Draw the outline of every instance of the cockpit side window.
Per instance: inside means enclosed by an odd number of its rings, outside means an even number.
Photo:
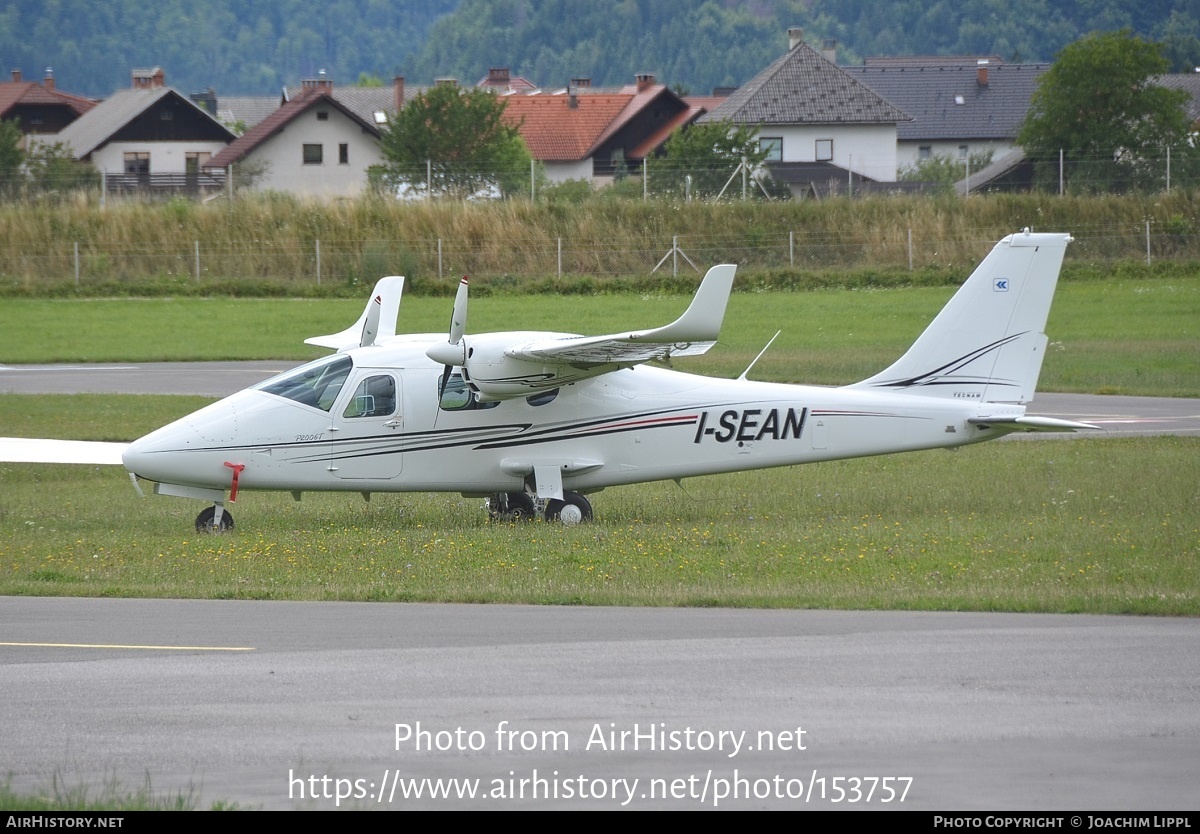
[[[391,375],[374,375],[365,379],[358,385],[343,414],[343,418],[380,417],[391,416],[396,410],[396,383]]]
[[[312,362],[268,380],[258,386],[259,390],[328,412],[331,408],[353,367],[350,356],[336,354]]]

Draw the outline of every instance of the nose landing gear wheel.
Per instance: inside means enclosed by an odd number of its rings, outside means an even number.
[[[592,507],[586,498],[578,493],[570,492],[565,492],[562,500],[552,499],[547,503],[545,511],[545,520],[549,522],[558,522],[566,526],[573,526],[591,521],[593,517]]]
[[[208,507],[197,516],[195,522],[196,531],[201,534],[218,533],[228,532],[234,528],[234,522],[232,514],[227,510],[223,511],[219,526],[216,522],[216,507]]]
[[[520,522],[532,520],[536,515],[534,504],[531,496],[523,492],[514,492],[510,493],[492,495],[488,501],[489,518],[494,521],[505,522]]]

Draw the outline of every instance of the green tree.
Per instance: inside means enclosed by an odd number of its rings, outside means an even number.
[[[724,189],[726,194],[741,193],[740,181],[725,188],[744,160],[751,172],[757,172],[768,155],[768,150],[761,147],[754,126],[734,125],[730,120],[692,125],[675,132],[663,146],[664,156],[650,162],[650,174],[658,193],[669,191],[681,197],[688,193],[694,199],[714,197]],[[755,196],[762,196],[762,190],[752,185]]]
[[[461,89],[451,85],[436,85],[409,102],[382,131],[381,146],[388,163],[383,167],[382,183],[393,188],[401,186],[414,193],[448,196],[464,199],[496,187],[503,196],[518,193],[528,188],[531,158],[516,128],[502,120],[506,100],[484,89]]]
[[[1169,69],[1160,45],[1135,37],[1130,30],[1092,34],[1064,48],[1040,80],[1017,140],[1038,167],[1040,176],[1047,181],[1058,178],[1058,152],[1063,152],[1066,177],[1075,191],[1162,187],[1167,149],[1171,148],[1174,163],[1185,169],[1194,165],[1195,151],[1188,141],[1189,128],[1184,109],[1187,93],[1154,85],[1153,78]]]
[[[31,188],[38,193],[59,193],[100,187],[101,176],[92,164],[78,161],[69,147],[62,143],[36,142],[27,154],[24,168]]]
[[[944,154],[939,154],[904,167],[901,171],[898,180],[906,182],[920,182],[933,184],[938,192],[951,192],[956,183],[984,168],[992,162],[993,152],[990,151],[971,153],[967,160]]]
[[[21,145],[23,136],[17,121],[0,121],[0,193],[9,194],[19,190],[23,179],[22,167],[25,155]]]

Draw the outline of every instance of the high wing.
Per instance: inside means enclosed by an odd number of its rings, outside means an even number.
[[[58,463],[108,465],[122,465],[122,453],[129,447],[129,443],[0,437],[0,461],[15,463]]]
[[[675,322],[659,328],[593,337],[554,337],[511,346],[503,351],[507,357],[526,361],[587,367],[613,364],[624,367],[651,361],[665,361],[674,356],[701,355],[715,344],[719,334],[736,271],[736,265],[726,264],[712,267],[707,273],[687,310]]]

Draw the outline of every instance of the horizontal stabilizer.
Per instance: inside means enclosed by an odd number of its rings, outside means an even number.
[[[389,276],[379,280],[372,292],[361,316],[352,326],[338,333],[304,339],[307,344],[339,350],[382,343],[396,335],[398,312],[403,290],[404,280],[403,276]]]
[[[1012,432],[1025,431],[1050,432],[1072,432],[1080,430],[1099,430],[1100,427],[1092,424],[1042,416],[1008,416],[994,417],[980,416],[971,418],[967,421],[975,425],[988,426]]]
[[[130,443],[18,438],[0,438],[0,461],[12,463],[59,463],[101,465],[122,465],[122,455]]]
[[[505,355],[511,358],[549,363],[566,363],[585,366],[610,364],[631,365],[654,360],[666,360],[672,357],[702,354],[714,345],[719,335],[736,271],[736,265],[726,264],[712,267],[704,278],[687,310],[675,322],[659,328],[593,337],[556,337],[513,346],[505,350]]]

